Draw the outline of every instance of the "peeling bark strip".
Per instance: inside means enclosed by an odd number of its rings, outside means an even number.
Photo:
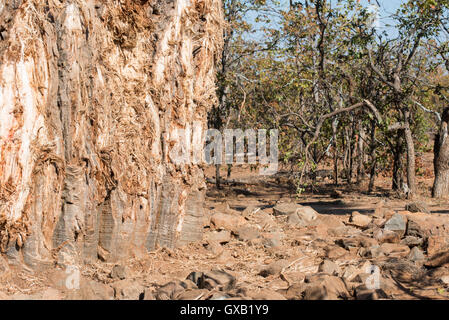
[[[201,238],[201,217],[205,186],[202,170],[194,165],[175,165],[168,156],[173,144],[172,132],[177,128],[189,129],[195,120],[205,124],[208,109],[215,101],[214,67],[222,44],[222,13],[220,0],[108,1],[93,0],[75,1],[42,0],[0,1],[0,231],[1,249],[11,258],[36,267],[56,260],[61,263],[78,263],[95,259],[114,260],[142,254],[158,245],[173,246]]]

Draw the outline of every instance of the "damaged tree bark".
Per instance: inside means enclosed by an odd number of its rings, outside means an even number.
[[[203,202],[205,190],[203,171],[196,165],[175,163],[170,156],[176,137],[174,130],[191,128],[196,121],[205,127],[208,109],[216,102],[214,70],[222,44],[222,12],[220,0],[111,1],[91,0],[76,1],[0,0],[0,232],[1,248],[10,260],[36,267],[54,263],[75,264],[98,259],[113,261],[141,255],[158,246],[173,246],[201,239]]]

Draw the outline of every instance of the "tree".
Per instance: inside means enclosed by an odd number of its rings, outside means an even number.
[[[215,101],[215,65],[220,55],[223,20],[221,2],[216,0],[181,1],[31,1],[0,1],[0,4],[0,171],[0,250],[16,261],[37,269],[55,264],[76,265],[100,259],[111,261],[144,255],[157,247],[172,247],[202,238],[202,219],[205,185],[201,168],[195,164],[178,162],[175,151],[177,129],[189,129],[197,121],[205,126],[208,109]]]
[[[250,39],[248,35],[257,31],[249,21],[254,20],[265,19],[264,11],[268,10],[270,2],[258,0],[245,1],[241,0],[223,0],[223,5],[225,20],[227,24],[223,32],[224,45],[222,50],[220,63],[217,67],[217,88],[218,104],[214,106],[209,114],[209,126],[215,129],[220,130],[227,129],[230,124],[234,113],[239,110],[240,105],[236,101],[241,100],[235,96],[245,94],[244,87],[241,80],[245,78],[242,73],[242,60],[246,58],[250,57],[260,50],[267,50],[259,41]],[[216,164],[216,187],[220,189],[220,164]]]
[[[446,107],[443,112],[440,126],[439,131],[435,138],[434,157],[435,179],[432,191],[432,196],[435,198],[443,198],[449,196],[449,139],[448,135],[449,115],[449,107]]]

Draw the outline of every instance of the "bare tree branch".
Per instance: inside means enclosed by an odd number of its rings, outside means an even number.
[[[305,161],[302,170],[299,183],[302,183],[302,179],[304,175],[307,162],[308,162],[309,150],[311,146],[315,143],[318,138],[320,134],[321,129],[324,124],[326,120],[334,117],[339,114],[352,111],[365,106],[369,108],[373,113],[377,119],[379,123],[383,121],[380,114],[376,107],[368,100],[364,100],[363,102],[360,102],[349,107],[338,109],[332,112],[325,115],[321,116],[316,127],[314,135],[311,141],[307,145],[305,149]]]

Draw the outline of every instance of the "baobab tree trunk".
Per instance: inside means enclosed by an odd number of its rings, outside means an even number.
[[[435,179],[432,191],[432,196],[435,198],[449,198],[449,140],[448,135],[449,113],[449,106],[443,112],[439,131],[435,138],[434,153],[434,165]]]
[[[174,161],[171,153],[176,143],[175,129],[190,129],[195,122],[206,128],[207,108],[216,103],[214,69],[222,44],[222,12],[220,0],[120,1],[80,0],[76,1],[0,0],[0,96],[0,232],[1,250],[12,261],[38,267],[54,263],[77,264],[98,259],[113,261],[139,256],[158,246],[171,247],[201,238],[203,203],[205,188],[202,170],[198,166]]]

